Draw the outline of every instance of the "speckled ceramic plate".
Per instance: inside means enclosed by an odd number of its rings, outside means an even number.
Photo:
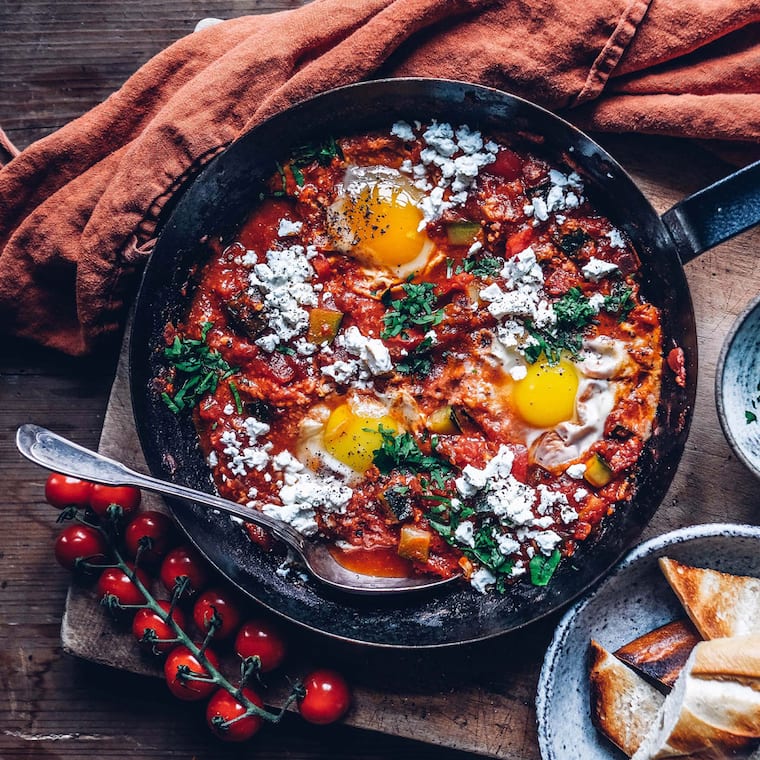
[[[657,563],[659,557],[668,556],[685,563],[740,574],[760,576],[760,527],[730,524],[709,524],[680,529],[648,541],[632,551],[598,587],[568,611],[560,622],[546,655],[540,677],[536,702],[539,745],[543,760],[620,760],[626,756],[593,728],[590,717],[588,671],[589,642],[593,638],[612,651],[640,635],[684,615],[682,608],[662,575]]]
[[[716,372],[716,401],[720,422],[726,437],[737,456],[756,476],[760,477],[760,296],[757,296],[734,323],[723,345]],[[753,421],[751,415],[757,417]]]

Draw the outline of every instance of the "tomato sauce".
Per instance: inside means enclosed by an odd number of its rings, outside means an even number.
[[[595,529],[607,513],[628,503],[634,494],[636,467],[656,413],[663,362],[659,312],[639,294],[639,259],[628,238],[586,198],[583,182],[562,159],[550,160],[504,135],[489,138],[465,127],[399,124],[387,132],[350,136],[298,151],[281,161],[247,220],[228,239],[212,241],[184,320],[167,328],[168,368],[159,380],[168,404],[193,414],[202,447],[222,495],[283,518],[317,540],[329,540],[340,563],[361,573],[395,576],[418,572],[466,575],[478,590],[502,589],[523,576],[537,583]],[[256,543],[268,543],[254,530]]]

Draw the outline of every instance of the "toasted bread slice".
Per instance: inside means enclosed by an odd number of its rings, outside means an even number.
[[[657,715],[664,698],[657,690],[597,642],[591,641],[591,714],[594,725],[629,757],[635,753]]]
[[[648,733],[633,756],[633,760],[658,760],[669,757],[695,756],[707,758],[736,757],[740,752],[744,758],[755,746],[760,734],[760,635],[720,639],[701,642],[695,646],[674,687],[663,703]]]
[[[678,597],[686,612],[704,639],[725,638],[760,633],[760,579],[746,576],[733,575],[709,569],[697,568],[663,557],[658,562],[668,582]]]
[[[614,654],[648,679],[658,682],[668,689],[672,687],[692,650],[701,639],[696,629],[689,620],[683,619],[666,624],[641,636],[620,648]]]

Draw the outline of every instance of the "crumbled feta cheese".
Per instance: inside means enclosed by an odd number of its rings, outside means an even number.
[[[470,581],[473,588],[480,593],[486,593],[488,589],[495,584],[496,579],[492,572],[486,568],[481,567],[471,576]]]
[[[208,465],[213,468],[217,466],[218,462],[218,457],[215,451],[211,451],[207,458]]]
[[[479,241],[475,241],[468,250],[467,255],[471,256],[479,252],[483,248],[483,244]]]
[[[509,535],[494,533],[493,537],[496,541],[499,552],[504,556],[508,556],[520,550],[520,543]]]
[[[398,137],[405,142],[412,142],[415,138],[414,132],[411,126],[406,122],[400,121],[393,124],[391,128],[391,134]]]
[[[544,484],[540,484],[536,487],[539,494],[539,499],[538,513],[545,514],[553,507],[557,505],[568,505],[567,498],[563,492],[559,491],[554,491]]]
[[[474,526],[472,522],[468,521],[464,521],[459,524],[454,532],[454,536],[456,540],[465,545],[470,547],[474,547]]]
[[[473,184],[481,168],[494,161],[499,147],[489,140],[484,146],[481,134],[463,125],[455,131],[450,124],[433,122],[421,136],[426,146],[420,151],[421,171],[414,167],[414,173],[418,180],[416,184],[429,193],[419,204],[424,216],[419,228],[423,230],[427,223],[438,219],[445,210],[465,202],[467,198],[467,191]],[[430,166],[437,166],[441,175],[437,186],[431,189],[427,183],[426,170]],[[447,187],[452,191],[448,199],[444,200],[444,191]]]
[[[605,296],[600,293],[595,293],[590,296],[588,300],[589,306],[593,311],[594,313],[598,314],[602,308],[605,302]]]
[[[524,365],[516,365],[509,370],[509,373],[513,380],[517,382],[524,379],[527,375],[527,367]]]
[[[247,250],[241,258],[241,262],[243,265],[251,267],[258,263],[258,257],[255,251],[251,250]]]
[[[576,463],[569,466],[565,471],[568,476],[572,478],[577,480],[582,479],[586,470],[586,465],[582,463]]]
[[[332,364],[321,366],[321,373],[332,378],[337,384],[346,384],[357,374],[358,368],[358,362],[354,360],[345,361],[338,360]]]
[[[592,282],[598,282],[604,277],[618,271],[618,266],[613,263],[604,261],[593,256],[589,262],[582,267],[581,272],[586,279]]]
[[[233,414],[235,410],[235,409],[232,404],[227,403],[223,409],[223,413],[228,416]]]
[[[279,343],[296,337],[307,329],[309,316],[303,306],[316,306],[318,302],[316,293],[311,283],[314,273],[303,246],[293,245],[285,249],[266,251],[266,263],[259,263],[254,266],[249,278],[250,287],[264,294],[263,311],[272,332],[254,341],[264,350],[271,353]]]
[[[281,238],[299,235],[304,223],[300,221],[294,221],[284,218],[280,220],[277,235]]]
[[[556,315],[551,305],[544,296],[543,285],[543,272],[536,259],[535,253],[532,248],[528,247],[505,262],[500,273],[505,280],[506,290],[502,290],[496,282],[479,291],[479,298],[488,303],[488,311],[495,319],[500,320],[517,316],[531,319],[538,328],[548,326],[556,323]],[[524,328],[520,327],[519,331],[524,333]]]
[[[356,376],[361,380],[367,380],[373,377],[389,373],[393,368],[389,350],[381,340],[364,336],[356,326],[351,326],[345,332],[340,334],[335,342],[339,346],[344,348],[348,353],[358,358],[345,361],[339,360],[330,365],[323,366],[320,371],[342,385]]]
[[[540,532],[535,535],[534,539],[541,553],[549,556],[561,541],[561,537],[554,531],[550,530],[546,530]]]
[[[621,233],[618,229],[614,228],[606,233],[606,237],[610,240],[610,245],[615,248],[624,249],[625,247],[625,241]]]
[[[573,498],[578,502],[582,502],[588,495],[588,490],[584,488],[578,488],[573,494]]]
[[[562,506],[560,510],[560,518],[563,524],[568,524],[578,519],[578,513],[575,509],[568,505],[566,506]]]

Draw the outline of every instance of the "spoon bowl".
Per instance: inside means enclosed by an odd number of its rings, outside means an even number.
[[[356,594],[384,594],[409,592],[440,587],[460,576],[444,579],[421,576],[405,577],[388,577],[365,575],[349,570],[337,562],[325,543],[309,540],[287,523],[218,496],[189,488],[134,471],[121,463],[81,446],[45,428],[31,424],[19,426],[16,437],[16,445],[21,454],[33,462],[56,472],[94,482],[114,486],[130,486],[204,505],[264,528],[294,551],[301,559],[306,570],[318,581],[338,591]]]

